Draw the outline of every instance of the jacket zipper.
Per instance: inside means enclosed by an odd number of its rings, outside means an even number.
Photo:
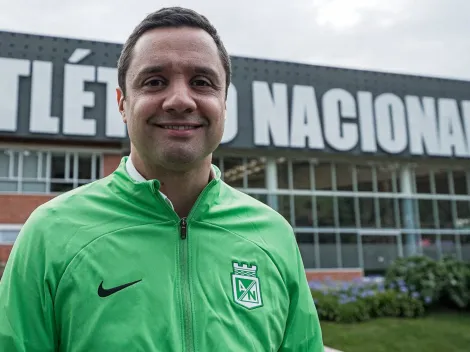
[[[180,236],[182,240],[181,247],[181,261],[182,287],[183,301],[184,331],[184,336],[186,348],[186,352],[192,352],[194,349],[192,335],[192,327],[191,304],[190,298],[189,277],[188,252],[188,242],[186,239],[188,234],[187,227],[187,218],[183,217],[180,221]]]

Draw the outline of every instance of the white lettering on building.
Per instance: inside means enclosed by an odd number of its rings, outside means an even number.
[[[325,138],[331,147],[338,151],[348,151],[354,148],[357,144],[359,140],[358,128],[356,120],[356,105],[354,97],[348,92],[342,89],[331,89],[324,94],[322,99],[323,113],[323,118]],[[355,122],[345,122],[346,119],[354,121]]]
[[[53,67],[51,62],[33,61],[32,79],[31,86],[30,122],[29,127],[30,132],[55,134],[59,133],[59,118],[55,116],[51,116],[52,94],[52,87]]]
[[[422,155],[425,153],[432,155],[440,155],[441,151],[439,143],[439,138],[437,130],[437,119],[436,114],[435,99],[431,97],[424,97],[421,99],[417,96],[406,96],[405,99],[408,121],[408,125],[410,148],[411,155]]]
[[[0,58],[0,131],[4,131],[13,132],[17,131],[17,120],[19,101],[19,77],[30,76],[30,63],[28,60],[24,60],[5,58]]]
[[[310,86],[303,86],[297,85],[293,87],[292,110],[290,136],[290,146],[296,148],[304,148],[306,145],[306,140],[308,140],[308,147],[312,149],[324,149],[324,142],[322,132],[322,127],[320,121],[320,115],[318,109],[316,96],[314,88]]]
[[[287,88],[286,84],[276,83],[272,84],[272,94],[269,86],[267,82],[254,81],[252,84],[253,92],[253,105],[254,139],[255,144],[261,146],[267,146],[271,145],[271,138],[273,145],[280,147],[289,147],[288,110]]]
[[[407,146],[407,134],[405,110],[402,100],[396,95],[389,93],[385,93],[378,96],[375,100],[375,120],[377,132],[377,140],[378,144],[386,153],[395,154],[403,152]]]
[[[117,68],[102,67],[98,67],[97,72],[97,82],[102,83],[106,85],[106,107],[105,130],[105,134],[107,137],[122,138],[126,137],[126,127],[118,110],[116,100],[116,87],[118,87]]]
[[[438,100],[438,107],[439,123],[438,128],[442,154],[449,157],[453,155],[461,157],[468,156],[467,140],[466,142],[457,103],[454,99],[442,98]]]

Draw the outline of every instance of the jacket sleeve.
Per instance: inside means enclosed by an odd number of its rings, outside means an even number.
[[[3,276],[0,280],[0,351],[19,352],[48,352],[56,350],[54,327],[54,317],[50,282],[47,277],[47,260],[48,252],[39,226],[33,221],[28,220],[22,229],[13,247],[5,268]]]
[[[291,261],[293,276],[289,284],[290,306],[283,342],[279,351],[282,352],[324,352],[322,333],[318,315],[307,280],[303,264],[297,244],[295,245],[293,256],[296,260]]]

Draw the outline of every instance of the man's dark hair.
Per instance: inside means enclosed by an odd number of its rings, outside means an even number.
[[[214,26],[210,23],[206,17],[192,10],[180,7],[170,7],[161,9],[148,15],[133,31],[125,43],[118,61],[118,83],[125,97],[126,95],[126,88],[125,84],[127,72],[129,68],[132,58],[133,50],[139,38],[146,32],[155,28],[174,27],[191,27],[203,29],[212,37],[215,42],[218,49],[220,58],[226,74],[226,96],[231,79],[231,65],[230,58]]]

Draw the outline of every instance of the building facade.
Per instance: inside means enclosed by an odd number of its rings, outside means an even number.
[[[327,270],[361,269],[368,273],[382,272],[397,257],[422,253],[436,259],[449,254],[470,262],[470,82],[406,75],[315,66],[238,57],[232,57],[233,75],[227,102],[227,122],[222,144],[214,156],[214,163],[220,168],[227,183],[264,202],[280,212],[294,227],[306,269]],[[0,220],[0,262],[5,261],[22,225],[37,206],[59,194],[110,174],[128,151],[127,133],[116,106],[115,91],[117,84],[116,62],[122,45],[0,31]]]

